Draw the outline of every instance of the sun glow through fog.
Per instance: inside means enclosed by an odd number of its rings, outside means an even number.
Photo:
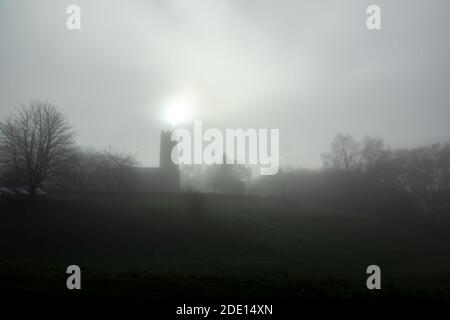
[[[193,99],[191,95],[185,95],[178,95],[168,100],[164,107],[164,120],[171,124],[170,125],[174,126],[190,120],[192,116],[194,105]]]

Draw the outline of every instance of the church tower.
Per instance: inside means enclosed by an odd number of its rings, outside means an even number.
[[[161,132],[160,147],[160,169],[161,179],[160,179],[162,186],[161,186],[164,191],[173,192],[179,191],[180,185],[180,179],[179,166],[172,161],[171,156],[172,149],[176,146],[176,141],[171,140],[172,131],[168,130],[164,130]]]

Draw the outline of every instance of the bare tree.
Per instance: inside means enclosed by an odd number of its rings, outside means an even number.
[[[330,147],[330,152],[323,154],[322,157],[325,167],[328,168],[335,169],[347,172],[351,172],[360,168],[360,161],[361,155],[359,142],[355,141],[353,137],[347,134],[337,134],[334,139]]]
[[[17,108],[15,113],[4,122],[0,122],[0,165],[15,173],[15,178],[29,187],[30,194],[34,195],[37,188],[44,183],[53,181],[61,177],[66,171],[71,162],[74,149],[74,144],[73,140],[75,133],[64,117],[55,106],[47,102],[33,101],[27,106],[23,105]]]
[[[366,170],[374,168],[381,159],[385,156],[387,151],[384,143],[382,139],[375,137],[366,136],[362,139],[361,146],[361,161],[363,166]]]

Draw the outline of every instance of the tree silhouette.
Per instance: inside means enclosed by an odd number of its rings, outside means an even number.
[[[347,134],[337,134],[331,144],[329,152],[322,155],[323,162],[326,168],[334,169],[347,172],[351,172],[358,169],[360,166],[360,146],[358,142],[351,136]]]
[[[64,117],[55,106],[47,102],[33,101],[27,106],[23,105],[16,109],[16,113],[11,116],[4,122],[0,122],[0,164],[7,170],[13,173],[15,183],[22,183],[28,186],[31,195],[35,194],[37,188],[46,182],[50,182],[56,180],[66,173],[70,163],[73,158],[74,146],[73,138],[75,133]]]

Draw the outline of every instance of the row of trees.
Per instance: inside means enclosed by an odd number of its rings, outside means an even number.
[[[260,178],[250,186],[250,192],[267,195],[275,195],[287,201],[295,200],[301,203],[334,211],[351,212],[370,215],[382,215],[386,219],[416,222],[426,225],[450,225],[450,143],[433,145],[414,149],[404,149],[390,150],[380,138],[365,137],[359,142],[349,135],[338,134],[330,145],[330,150],[322,156],[324,165],[322,170],[282,170],[277,176]]]
[[[57,107],[47,102],[41,101],[34,101],[27,105],[23,105],[17,108],[15,113],[8,118],[4,122],[0,122],[0,176],[2,184],[13,186],[27,186],[33,196],[38,188],[51,188],[60,190],[67,189],[75,189],[82,190],[95,181],[102,188],[117,186],[120,182],[122,173],[127,169],[135,165],[136,161],[131,155],[116,153],[109,151],[102,152],[94,151],[84,151],[75,144],[75,131],[62,113],[58,111]]]
[[[402,211],[397,207],[402,204],[404,213],[411,215],[413,213],[424,223],[440,223],[450,221],[450,143],[444,144],[435,144],[430,146],[413,149],[388,150],[380,139],[374,138],[365,138],[359,143],[348,135],[338,135],[332,143],[330,152],[324,155],[324,163],[329,175],[334,175],[338,183],[342,184],[344,179],[349,180],[350,186],[354,186],[354,194],[365,194],[361,197],[367,205],[372,205],[374,200],[382,204],[396,204],[396,211]],[[338,176],[345,172],[345,177]]]
[[[104,191],[119,190],[124,187],[126,181],[132,167],[138,164],[133,156],[125,153],[112,152],[111,150],[101,152],[93,150],[83,150],[79,149],[76,154],[74,164],[67,179],[66,186],[70,186],[70,189],[75,190],[86,191],[90,189],[102,190]]]
[[[353,137],[347,134],[337,134],[330,146],[330,151],[322,155],[323,164],[325,168],[349,173],[357,171],[365,171],[370,170],[378,164],[386,155],[388,151],[385,146],[384,142],[379,138],[365,136],[360,142],[356,141]]]

